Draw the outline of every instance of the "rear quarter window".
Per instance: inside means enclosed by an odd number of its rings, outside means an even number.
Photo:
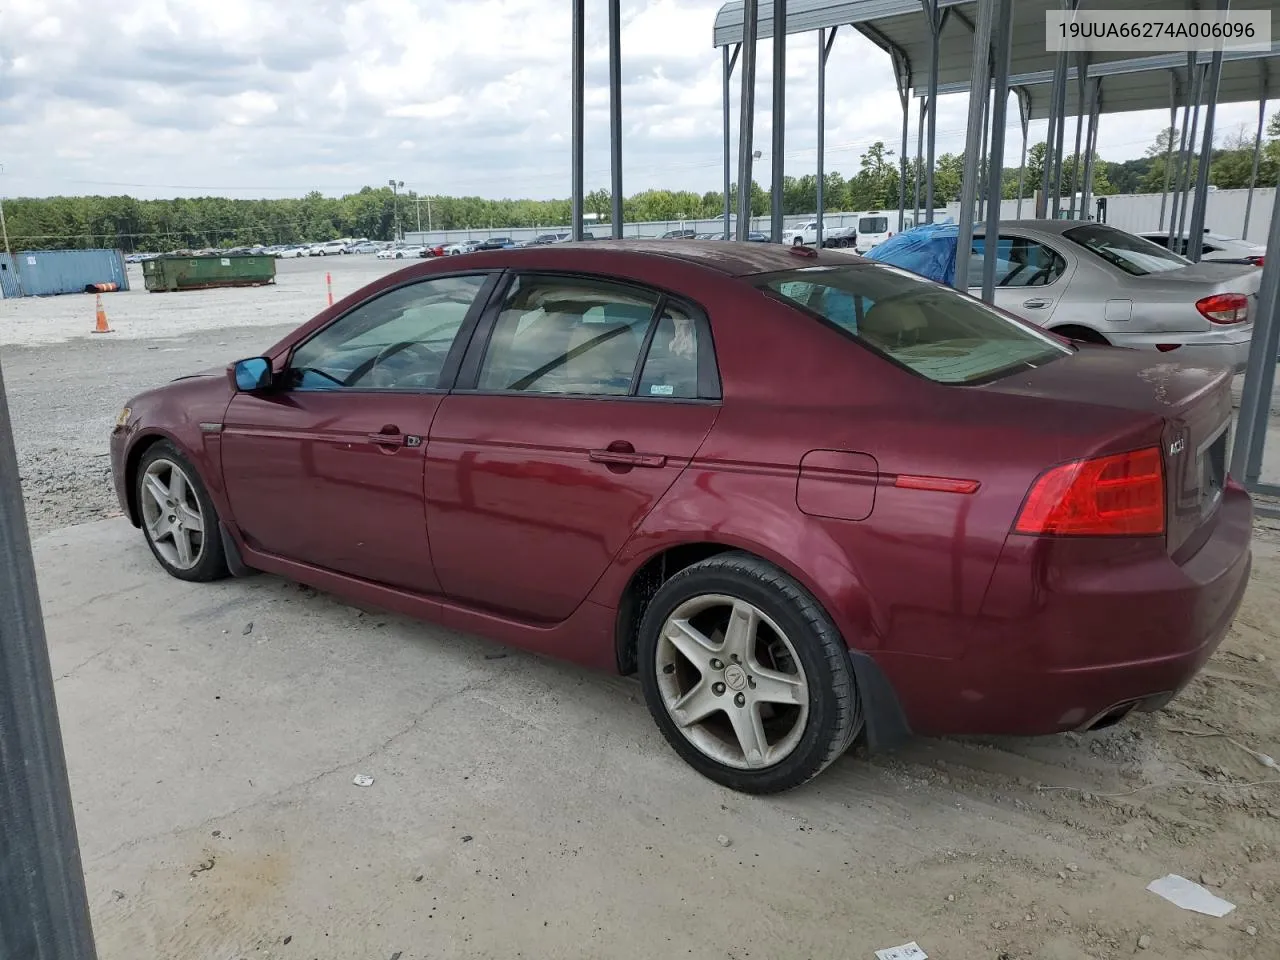
[[[776,298],[833,327],[901,367],[921,377],[941,384],[968,385],[988,382],[1015,371],[1039,366],[1073,352],[1056,339],[1008,318],[975,299],[911,273],[878,264],[802,268],[753,278],[755,284]]]

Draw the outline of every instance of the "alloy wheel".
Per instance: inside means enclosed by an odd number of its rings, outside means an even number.
[[[144,472],[139,496],[144,528],[149,539],[163,559],[176,569],[189,570],[199,563],[204,552],[205,538],[205,517],[194,487],[182,468],[170,460],[161,458],[150,463]]]
[[[805,730],[809,713],[809,685],[792,641],[764,611],[743,599],[717,594],[703,594],[679,605],[664,622],[656,648],[656,674],[660,695],[670,717],[685,738],[706,757],[728,766],[741,769],[759,769],[780,763],[795,750]]]

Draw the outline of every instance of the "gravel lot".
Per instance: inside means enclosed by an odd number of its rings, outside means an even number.
[[[753,800],[700,780],[662,743],[633,682],[585,672],[343,602],[268,576],[195,587],[163,576],[137,533],[120,519],[107,475],[106,437],[118,407],[136,390],[254,353],[323,306],[326,269],[339,296],[396,266],[364,257],[282,262],[276,287],[155,295],[135,291],[104,297],[115,335],[91,338],[92,297],[0,303],[0,346],[31,520],[101,958],[526,957],[872,957],[874,949],[917,939],[933,958],[1107,958],[1135,956],[1272,959],[1280,955],[1280,774],[1244,748],[1280,758],[1280,529],[1259,524],[1252,584],[1233,632],[1199,678],[1166,710],[1097,734],[1039,739],[920,740],[885,758],[850,754],[810,786],[780,797]],[[1238,906],[1222,920],[1180,911],[1143,888],[1170,871],[1203,883]],[[1274,435],[1267,473],[1280,480],[1280,437]],[[373,776],[373,787],[352,786],[356,773]]]

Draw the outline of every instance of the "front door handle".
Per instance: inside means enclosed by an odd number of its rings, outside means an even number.
[[[1050,305],[1052,301],[1041,298],[1032,298],[1023,302],[1023,307],[1030,309],[1038,309],[1046,307]]]
[[[618,441],[603,449],[593,449],[589,451],[589,459],[593,462],[614,466],[626,467],[663,468],[666,464],[668,458],[664,455],[636,453],[632,445],[624,441]]]

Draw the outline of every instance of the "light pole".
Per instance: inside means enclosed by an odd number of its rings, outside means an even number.
[[[389,179],[388,184],[393,190],[393,205],[395,225],[395,239],[399,240],[403,240],[403,236],[400,229],[400,221],[398,203],[398,189],[404,187],[404,181],[398,181],[394,179]]]

